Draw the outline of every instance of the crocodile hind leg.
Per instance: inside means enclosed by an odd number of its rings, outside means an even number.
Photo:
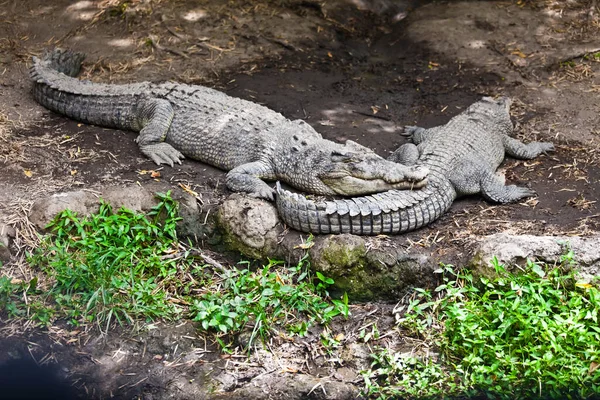
[[[136,140],[142,153],[154,161],[157,165],[166,164],[173,166],[175,162],[181,165],[181,159],[185,157],[180,152],[164,141],[174,116],[174,112],[172,106],[167,100],[161,99],[142,99],[138,112],[140,116],[138,120],[139,125],[142,126],[140,133]]]
[[[500,177],[488,169],[480,162],[470,159],[462,161],[450,174],[449,178],[458,194],[465,195],[481,193],[485,199],[498,203],[510,203],[526,197],[535,196],[536,192],[531,189],[514,185],[505,185],[504,179]]]
[[[511,156],[520,159],[532,159],[545,152],[554,150],[554,144],[547,142],[532,142],[528,144],[525,144],[518,140],[505,135],[503,137],[503,143],[506,153]]]
[[[398,163],[408,166],[414,165],[418,161],[419,153],[418,149],[416,145],[411,143],[408,143],[401,146],[390,155],[386,160]]]
[[[246,192],[251,196],[270,200],[274,200],[275,191],[260,178],[274,180],[277,178],[273,173],[271,168],[267,163],[260,161],[253,162],[240,165],[230,170],[226,176],[226,185],[231,191],[238,192]]]

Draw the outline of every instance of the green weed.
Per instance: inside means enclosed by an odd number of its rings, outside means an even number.
[[[498,276],[492,279],[482,277],[476,282],[470,273],[456,271],[452,266],[446,265],[436,272],[443,274],[443,284],[431,292],[421,291],[418,299],[410,303],[399,325],[439,351],[439,362],[410,356],[402,356],[384,349],[374,354],[372,368],[364,373],[366,395],[375,398],[403,397],[414,398],[446,398],[479,395],[489,398],[510,399],[545,398],[553,399],[574,398],[589,398],[600,393],[600,329],[598,325],[598,314],[600,310],[600,292],[589,284],[576,284],[575,273],[570,267],[572,254],[568,252],[560,266],[548,266],[529,262],[523,274],[509,273],[496,259],[493,264]]]
[[[81,218],[69,210],[62,211],[49,225],[51,234],[43,238],[41,245],[29,258],[30,263],[45,272],[55,282],[47,294],[76,322],[80,319],[108,324],[113,320],[132,322],[136,318],[152,319],[161,318],[171,318],[177,314],[179,308],[170,302],[165,288],[169,282],[169,278],[177,274],[177,260],[166,258],[177,249],[176,224],[179,219],[176,202],[167,194],[159,195],[160,201],[146,216],[123,208],[114,213],[110,204],[102,202],[98,213]]]
[[[228,270],[222,276],[221,289],[219,293],[209,292],[194,300],[190,310],[195,321],[199,321],[204,330],[211,330],[224,334],[241,331],[247,328],[252,329],[248,347],[258,338],[265,339],[273,332],[282,327],[287,330],[289,334],[306,335],[308,328],[314,323],[327,324],[337,315],[348,315],[348,300],[346,295],[342,300],[329,301],[326,289],[333,281],[320,275],[318,284],[315,286],[306,272],[308,268],[306,256],[296,266],[292,267],[275,269],[281,262],[273,261],[257,271],[253,271],[249,268]]]

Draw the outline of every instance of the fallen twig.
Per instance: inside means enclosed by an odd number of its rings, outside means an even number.
[[[383,120],[390,122],[392,120],[388,118],[387,117],[381,116],[374,114],[370,114],[368,113],[355,110],[352,110],[353,113],[365,116]]]

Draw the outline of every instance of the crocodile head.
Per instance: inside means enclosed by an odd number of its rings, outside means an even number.
[[[428,169],[420,166],[407,166],[386,160],[379,156],[371,150],[352,141],[347,141],[342,150],[332,150],[328,162],[318,175],[321,182],[334,194],[346,196],[354,196],[380,192],[395,189],[400,190],[421,188],[426,185]]]

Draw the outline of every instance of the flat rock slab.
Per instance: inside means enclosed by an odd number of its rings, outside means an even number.
[[[142,186],[133,184],[125,186],[111,186],[99,191],[82,190],[56,193],[48,197],[37,200],[33,205],[29,217],[30,221],[40,230],[44,230],[54,217],[63,211],[68,209],[80,215],[89,215],[98,211],[100,204],[102,200],[110,204],[115,211],[122,207],[137,212],[148,212],[159,203],[155,193],[167,191],[162,187]],[[185,236],[197,237],[204,231],[199,220],[200,216],[199,208],[195,198],[182,191],[172,192],[171,197],[180,203],[179,212],[183,220],[179,225],[179,233]]]
[[[578,265],[580,276],[584,279],[590,280],[597,279],[600,275],[600,234],[588,237],[550,236],[516,235],[502,233],[485,237],[479,243],[471,263],[473,267],[484,269],[489,268],[492,258],[496,257],[499,262],[509,266],[524,265],[527,259],[537,260],[552,264],[561,262],[561,258],[569,251],[573,251],[573,259]]]

